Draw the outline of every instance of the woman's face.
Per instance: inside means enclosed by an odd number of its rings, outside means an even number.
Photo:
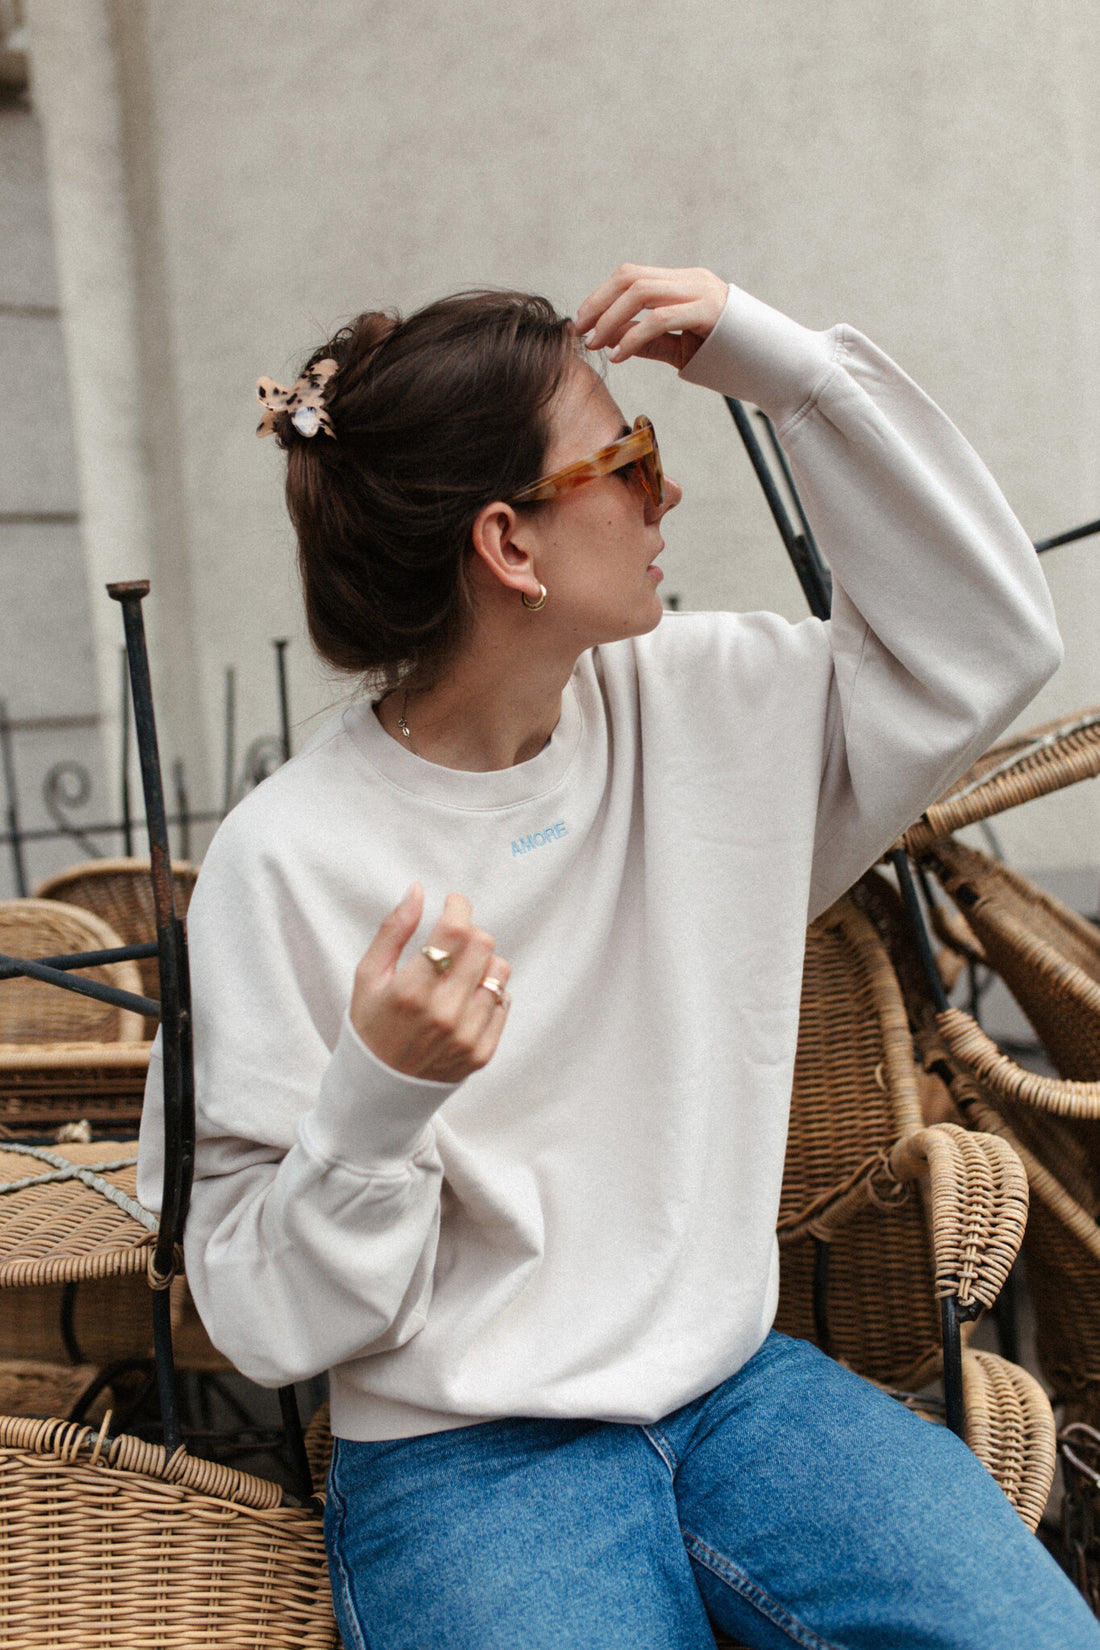
[[[559,499],[540,504],[520,526],[514,538],[532,553],[536,577],[547,587],[549,598],[540,620],[550,619],[580,652],[590,646],[649,632],[658,624],[663,610],[658,590],[662,574],[655,561],[665,544],[660,531],[663,516],[681,500],[681,487],[666,475],[664,504],[656,506],[630,468],[588,482]],[[542,472],[548,474],[587,457],[630,430],[605,384],[589,366],[579,361],[573,366],[550,407],[550,439]]]

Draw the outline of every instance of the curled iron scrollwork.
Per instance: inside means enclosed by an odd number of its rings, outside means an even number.
[[[89,857],[105,858],[103,849],[95,844],[80,825],[68,817],[68,811],[86,805],[92,793],[92,781],[87,769],[76,761],[64,760],[54,764],[48,771],[43,782],[42,793],[47,812],[59,830],[79,843]]]

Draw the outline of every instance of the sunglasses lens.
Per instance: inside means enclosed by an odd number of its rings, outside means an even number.
[[[655,437],[653,450],[640,461],[640,467],[643,484],[648,494],[655,504],[659,505],[664,503],[664,479]]]
[[[634,422],[634,431],[644,430],[648,431],[652,445],[650,451],[641,456],[635,463],[635,472],[653,503],[658,506],[664,503],[664,478],[654,429],[650,420],[641,414]]]

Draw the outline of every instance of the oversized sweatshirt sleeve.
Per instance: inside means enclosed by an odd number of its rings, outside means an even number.
[[[441,1172],[431,1119],[455,1085],[413,1079],[382,1064],[361,1041],[340,1007],[350,996],[351,978],[329,977],[323,934],[313,930],[250,836],[246,804],[227,820],[207,855],[188,917],[193,989],[198,1123],[195,1178],[184,1243],[188,1283],[212,1340],[242,1372],[262,1385],[286,1385],[358,1356],[403,1344],[423,1326],[430,1297],[438,1231]],[[139,1198],[159,1209],[163,1166],[163,1113],[159,1038],[151,1060],[139,1149]]]
[[[1061,644],[1037,553],[984,465],[948,418],[890,359],[850,326],[812,332],[732,286],[723,317],[681,376],[757,405],[773,418],[812,527],[833,573],[833,614],[823,628],[832,660],[831,689],[823,723],[821,782],[809,914],[811,918],[836,899],[1023,709],[1061,662]]]

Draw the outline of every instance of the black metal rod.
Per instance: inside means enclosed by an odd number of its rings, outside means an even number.
[[[35,962],[0,953],[0,978],[25,977],[37,980],[147,1016],[158,1017],[161,1012],[160,1004],[149,998]]]
[[[295,1490],[304,1503],[308,1503],[314,1495],[313,1479],[307,1453],[295,1388],[292,1384],[278,1389],[278,1395],[284,1427],[287,1448],[295,1481]]]
[[[1053,548],[1076,541],[1100,532],[1100,519],[1044,540],[1035,542],[1035,550],[1041,554]]]
[[[12,738],[12,731],[5,702],[0,700],[0,757],[2,761],[7,799],[5,812],[8,826],[7,839],[11,848],[13,876],[18,897],[26,898],[28,889],[21,845],[27,839],[20,829]]]
[[[814,1240],[813,1299],[813,1316],[817,1343],[822,1351],[831,1356],[832,1346],[828,1320],[828,1295],[829,1267],[831,1251],[829,1242],[815,1236]]]
[[[70,1281],[63,1288],[60,1312],[60,1328],[67,1355],[72,1365],[81,1365],[88,1361],[80,1345],[75,1328],[75,1312],[78,1290],[78,1283]]]
[[[828,618],[831,604],[830,598],[804,536],[796,532],[750,420],[742,403],[728,395],[725,400],[762,489],[811,611],[817,618]]]
[[[177,1385],[172,1343],[170,1289],[164,1288],[153,1292],[153,1327],[158,1391],[162,1418],[164,1447],[169,1458],[179,1449],[182,1443]]]
[[[955,1297],[949,1296],[941,1298],[941,1323],[943,1343],[944,1388],[947,1427],[961,1438],[965,1438],[965,1411],[962,1382],[962,1351],[959,1314]]]
[[[280,710],[281,743],[284,763],[291,758],[291,738],[288,687],[285,654],[288,643],[287,637],[274,640],[273,645],[276,651],[276,665]]]
[[[160,1010],[164,1075],[165,1168],[159,1229],[153,1265],[162,1278],[173,1271],[175,1245],[181,1243],[193,1176],[195,1127],[189,979],[184,928],[175,911],[174,888],[141,602],[150,589],[146,580],[108,585],[108,592],[122,607],[144,797],[157,932],[161,995]]]
[[[803,507],[785,451],[780,442],[773,422],[767,414],[758,409],[758,417],[764,426],[773,454],[783,476],[802,527],[802,534],[825,582],[831,583],[827,566],[822,556],[811,524]]]
[[[125,960],[143,960],[157,955],[158,948],[155,941],[113,948],[105,950],[34,958],[33,963],[53,969],[64,970],[98,966]],[[0,964],[0,978],[13,977],[23,972],[21,967]]]
[[[108,1435],[108,1443],[117,1435],[125,1432],[130,1420],[140,1409],[155,1384],[155,1363],[151,1359],[134,1356],[116,1361],[100,1370],[84,1390],[68,1413],[67,1420],[81,1422],[95,1399],[105,1388],[115,1386],[122,1375],[139,1370],[147,1377],[139,1390],[130,1400],[121,1415],[116,1407],[113,1419],[116,1432]],[[119,1394],[114,1395],[117,1404]]]
[[[124,838],[124,852],[127,858],[133,856],[133,841],[131,819],[130,780],[129,770],[130,760],[130,712],[128,658],[126,647],[121,650],[122,676],[121,681],[121,730],[120,735],[121,747],[120,760],[121,764],[120,787],[122,826]]]
[[[992,1309],[999,1350],[1003,1357],[1013,1363],[1021,1363],[1019,1325],[1020,1277],[1018,1262],[1010,1270]]]
[[[173,778],[176,803],[176,817],[169,823],[179,823],[179,850],[181,861],[190,862],[190,821],[188,809],[188,795],[186,786],[184,764],[178,758],[173,765]]]
[[[902,849],[894,849],[886,856],[896,873],[900,890],[929,991],[938,1013],[946,1011],[950,1007],[933,954],[930,940],[906,854]]]

